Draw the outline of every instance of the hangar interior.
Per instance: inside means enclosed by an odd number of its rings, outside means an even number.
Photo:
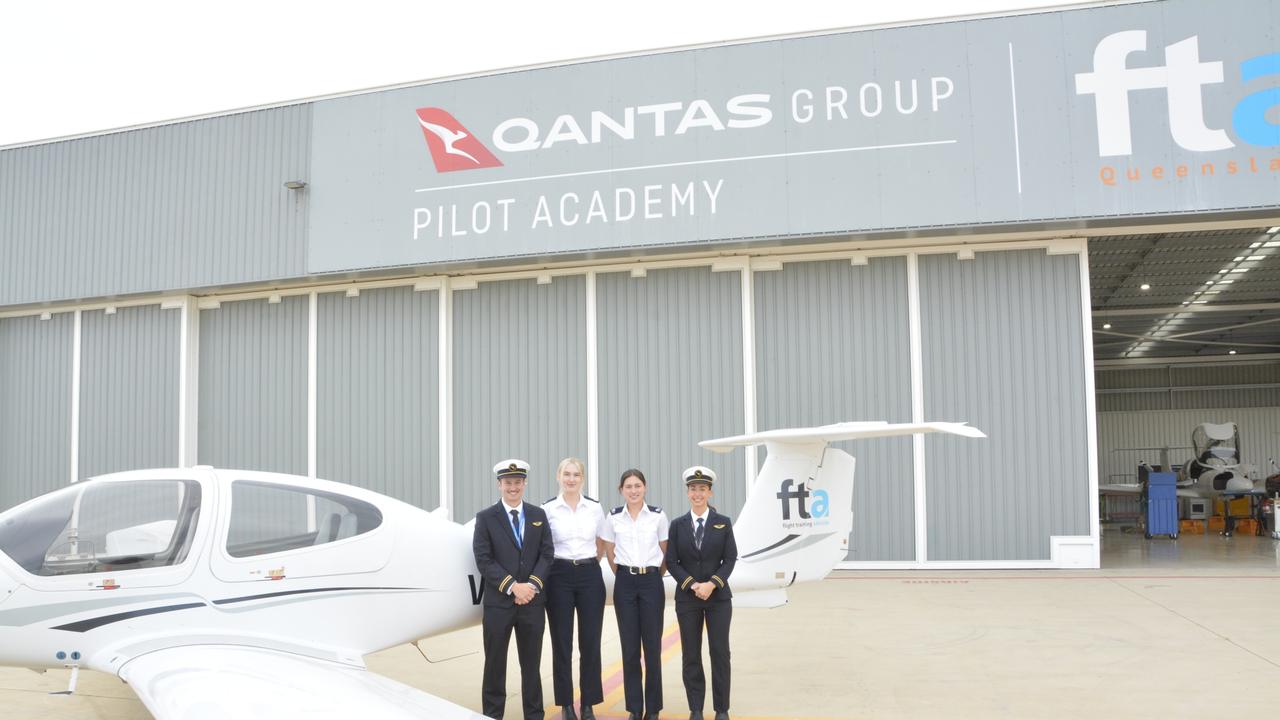
[[[1191,433],[1201,423],[1234,423],[1238,429],[1240,462],[1253,467],[1253,477],[1262,479],[1280,475],[1280,302],[1280,226],[1250,225],[1229,228],[1090,238],[1090,255],[1100,483],[1137,483],[1140,463],[1181,465],[1194,455]],[[1179,505],[1180,527],[1194,534],[1223,532],[1226,514],[1257,520],[1258,527],[1245,530],[1271,539],[1275,521],[1270,506],[1224,508],[1215,503],[1193,510],[1184,498]],[[1106,497],[1102,510],[1105,528],[1130,529],[1145,520],[1137,497]],[[1268,492],[1273,494],[1279,484],[1272,480]]]

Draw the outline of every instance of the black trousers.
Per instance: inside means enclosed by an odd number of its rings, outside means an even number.
[[[506,701],[506,677],[508,650],[513,630],[515,635],[521,674],[521,689],[523,710],[525,720],[542,720],[544,713],[540,668],[542,639],[545,625],[545,611],[541,601],[507,608],[486,606],[483,612],[482,630],[485,655],[482,685],[482,706],[484,715],[491,718],[503,718]]]
[[[676,614],[680,629],[682,648],[682,674],[690,711],[702,711],[704,707],[706,684],[701,652],[703,630],[705,625],[712,668],[713,708],[715,712],[728,712],[730,700],[730,656],[729,633],[733,607],[731,599],[727,599],[705,603],[676,603]]]
[[[546,592],[546,610],[552,647],[554,702],[558,706],[573,705],[572,655],[575,610],[577,617],[580,665],[579,684],[582,705],[587,706],[603,702],[601,671],[601,636],[606,592],[599,563],[575,565],[568,562],[555,561],[552,566]]]
[[[663,707],[661,668],[663,611],[665,603],[665,592],[661,575],[655,572],[635,576],[620,568],[614,587],[614,605],[618,626],[623,659],[625,706],[629,713],[658,713]],[[644,664],[642,685],[641,651],[643,647]]]

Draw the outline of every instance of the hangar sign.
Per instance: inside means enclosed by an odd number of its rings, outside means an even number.
[[[678,247],[765,237],[857,234],[994,225],[1049,226],[1117,216],[1239,210],[1280,205],[1280,54],[1272,53],[1277,19],[1268,0],[1215,5],[1177,0],[779,40],[523,71],[322,101],[314,105],[308,272],[314,273],[646,247]]]

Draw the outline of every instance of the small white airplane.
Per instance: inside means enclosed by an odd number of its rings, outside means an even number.
[[[1241,463],[1238,426],[1234,423],[1205,423],[1198,425],[1192,432],[1192,446],[1195,456],[1181,466],[1177,481],[1177,496],[1183,497],[1215,499],[1224,494],[1231,495],[1265,494],[1265,483],[1252,477],[1258,475],[1256,466]],[[1141,492],[1141,485],[1136,483],[1102,484],[1099,491],[1105,494],[1135,494]]]
[[[365,670],[364,655],[480,622],[483,586],[472,555],[473,527],[354,486],[281,474],[199,467],[125,472],[102,476],[39,497],[0,514],[0,664],[37,669],[71,667],[71,693],[80,667],[120,676],[159,720],[199,718],[480,718],[475,712]],[[874,422],[766,432],[703,442],[714,451],[764,443],[769,453],[734,528],[741,555],[731,581],[737,604],[780,605],[791,583],[823,579],[848,552],[855,458],[827,444],[837,440],[935,432],[982,438],[982,432],[961,423],[893,424]]]

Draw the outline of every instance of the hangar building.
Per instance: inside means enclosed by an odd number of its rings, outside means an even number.
[[[1133,471],[1132,447],[1179,439],[1210,416],[1239,421],[1251,463],[1280,455],[1280,57],[1276,45],[1280,8],[1268,0],[1219,3],[1166,0],[786,37],[448,79],[0,149],[0,509],[81,478],[128,468],[200,464],[295,473],[358,484],[464,520],[493,499],[492,462],[513,455],[533,462],[532,499],[552,495],[554,464],[566,454],[585,457],[591,488],[609,505],[620,470],[636,465],[649,473],[651,503],[681,507],[680,469],[696,462],[718,470],[717,506],[735,515],[761,456],[702,452],[696,441],[770,428],[854,420],[965,420],[989,433],[986,442],[936,436],[850,443],[860,465],[849,567],[1097,567],[1100,561],[1099,481]]]

